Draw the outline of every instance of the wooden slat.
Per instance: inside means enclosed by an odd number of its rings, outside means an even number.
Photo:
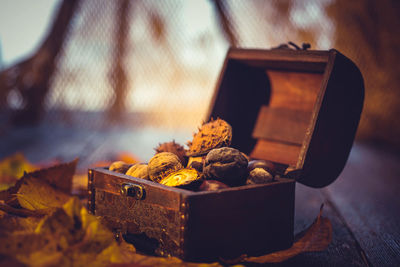
[[[329,55],[328,51],[308,51],[274,50],[270,50],[265,54],[265,50],[249,49],[244,50],[240,49],[230,49],[228,53],[228,58],[235,60],[239,60],[251,66],[273,69],[296,70],[302,71],[323,72],[327,63]]]
[[[253,134],[253,137],[258,139],[261,138],[272,140],[275,140],[283,142],[287,142],[296,144],[301,145],[304,139],[305,133],[309,125],[311,113],[309,112],[280,108],[270,108],[267,106],[263,106],[260,111]]]
[[[320,91],[323,78],[323,75],[318,73],[296,72],[280,71],[266,70],[271,83],[271,99],[269,104],[271,107],[292,109],[311,113],[314,109],[316,100]]]
[[[275,162],[295,166],[297,162],[300,151],[301,146],[294,144],[282,143],[263,139],[257,140],[257,142],[251,154],[250,155],[252,158],[269,160]]]

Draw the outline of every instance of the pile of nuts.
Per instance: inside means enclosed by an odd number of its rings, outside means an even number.
[[[145,179],[168,186],[177,187],[195,191],[210,191],[248,184],[261,184],[275,182],[276,168],[274,163],[263,160],[249,160],[248,156],[234,148],[230,147],[232,136],[232,127],[225,121],[221,119],[216,119],[202,125],[197,133],[195,133],[191,142],[188,142],[188,150],[174,141],[161,144],[155,149],[156,153],[147,164],[141,163],[130,165],[120,161],[115,162],[110,165],[109,170],[132,176],[138,178]]]

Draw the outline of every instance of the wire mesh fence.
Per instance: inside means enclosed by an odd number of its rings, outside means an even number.
[[[319,0],[294,1],[290,0],[231,0],[133,0],[72,0],[79,5],[74,11],[49,84],[49,88],[42,102],[47,119],[94,127],[123,122],[137,126],[150,125],[170,128],[181,127],[194,128],[204,119],[226,52],[230,45],[246,48],[260,48],[267,49],[289,41],[299,44],[306,42],[311,44],[312,49],[326,50],[335,47],[358,64],[364,76],[366,84],[366,106],[361,124],[361,131],[367,138],[376,136],[397,140],[400,127],[392,128],[400,112],[398,101],[400,94],[396,89],[400,82],[395,70],[400,60],[398,51],[399,37],[400,22],[397,12],[400,8],[397,2],[388,0],[380,2],[369,1]],[[10,90],[0,90],[1,109],[17,111],[24,108],[30,95],[10,82],[0,82],[0,86],[6,84]],[[8,72],[8,78],[28,84],[32,77],[30,73],[21,78],[18,69]],[[378,135],[374,129],[381,128]]]
[[[129,1],[128,7],[126,45],[121,60],[126,82],[126,87],[121,104],[124,113],[133,114],[139,124],[148,123],[171,127],[183,126],[192,127],[199,124],[207,111],[217,78],[227,50],[230,44],[226,39],[213,1],[198,1],[168,0],[166,1]],[[111,111],[119,89],[113,85],[113,70],[116,60],[115,50],[118,45],[118,26],[124,1],[86,0],[81,2],[72,22],[45,104],[53,119],[73,120],[83,124],[85,116],[73,117],[72,111],[89,113]],[[240,47],[269,48],[288,41],[300,42],[305,41],[312,42],[315,48],[326,49],[330,47],[333,33],[331,20],[323,12],[326,1],[308,1],[297,4],[285,1],[286,5],[282,5],[282,1],[227,1],[222,3],[229,23]],[[304,34],[312,30],[319,39],[305,38]],[[298,32],[300,26],[304,35]]]

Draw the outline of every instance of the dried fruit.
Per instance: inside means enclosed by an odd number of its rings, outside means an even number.
[[[116,172],[125,174],[127,171],[132,165],[133,164],[127,164],[126,162],[122,161],[115,161],[109,166],[109,170],[111,171],[115,171]]]
[[[183,165],[186,165],[187,160],[186,155],[186,151],[183,146],[177,143],[173,140],[172,142],[167,142],[160,144],[159,145],[157,148],[155,148],[156,153],[166,152],[170,152],[173,153],[178,156],[178,157]]]
[[[163,179],[167,177],[170,173],[174,172],[183,168],[183,166],[180,161],[178,157],[174,154],[170,152],[162,152],[157,154],[151,158],[148,164],[148,172],[150,180],[151,180],[158,183],[159,182]]]
[[[222,148],[214,149],[210,151],[207,155],[205,160],[203,169],[203,173],[206,179],[214,179],[222,182],[228,185],[233,186],[238,186],[244,184],[248,175],[248,169],[247,171],[248,161],[239,150],[233,148],[227,147]]]
[[[221,119],[211,120],[210,122],[203,124],[198,133],[194,134],[193,140],[192,142],[188,142],[189,150],[187,153],[188,156],[195,156],[204,155],[213,149],[228,146],[231,144],[232,136],[232,127],[225,121]]]
[[[172,173],[167,176],[167,177],[160,181],[160,185],[161,184],[168,186],[176,187],[194,190],[200,185],[202,180],[201,180],[199,175],[197,171],[195,169],[191,168],[185,168]]]
[[[276,171],[276,167],[275,164],[270,161],[264,160],[250,160],[248,164],[248,168],[249,172],[256,168],[261,168],[265,170],[271,174],[272,176],[275,175]]]
[[[139,164],[134,164],[134,165],[130,167],[126,173],[126,175],[132,176],[138,178],[149,180],[148,169],[148,165],[143,163],[137,163]]]
[[[229,186],[221,182],[214,180],[204,180],[200,186],[198,190],[199,191],[213,191],[222,189],[229,188]]]
[[[246,184],[262,184],[269,183],[274,181],[274,177],[266,170],[262,168],[253,168],[255,169],[251,170],[247,179]]]

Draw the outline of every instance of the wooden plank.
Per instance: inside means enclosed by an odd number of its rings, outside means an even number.
[[[296,166],[300,152],[301,146],[295,144],[283,143],[263,139],[259,139],[250,155],[252,158],[259,159],[269,160],[275,162],[292,166]]]
[[[399,181],[400,173],[400,155],[387,149],[365,145],[357,144],[353,148],[347,165],[338,180],[323,191],[332,198],[332,202],[345,219],[347,224],[353,233],[370,263],[375,266],[400,266],[400,201],[398,200],[400,192],[400,185]]]
[[[252,66],[273,69],[293,70],[304,71],[323,72],[328,60],[329,53],[326,51],[300,51],[281,49],[264,51],[266,50],[248,49],[245,50],[233,48],[228,51],[227,57],[233,60],[238,60]]]
[[[296,191],[295,214],[295,233],[299,233],[311,224],[318,214],[320,205],[324,202],[323,216],[329,218],[332,224],[333,232],[332,241],[326,251],[307,253],[301,254],[281,264],[277,264],[277,266],[366,266],[366,262],[358,248],[357,242],[353,237],[346,224],[331,202],[330,198],[324,194],[321,190],[310,188],[301,184],[296,184]]]
[[[310,112],[281,108],[273,108],[266,106],[262,106],[253,132],[253,137],[258,139],[261,138],[271,140],[273,140],[301,145],[303,142],[306,131],[309,125],[311,114]]]
[[[310,112],[309,121],[311,118],[311,114],[314,109],[317,98],[321,90],[323,75],[318,73],[296,72],[267,70],[266,73],[271,81],[271,97],[269,105],[272,107],[291,109],[299,111]]]

